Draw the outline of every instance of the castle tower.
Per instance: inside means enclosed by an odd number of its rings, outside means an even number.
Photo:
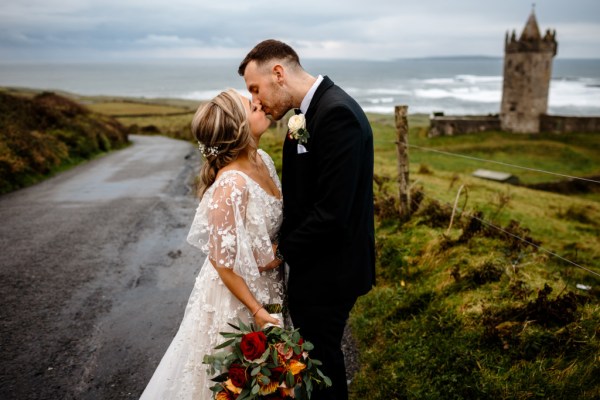
[[[549,88],[552,71],[552,60],[557,51],[556,32],[548,30],[542,38],[533,10],[518,41],[515,31],[511,35],[507,32],[505,40],[505,49],[503,91],[500,116],[502,130],[511,132],[526,133],[539,133],[540,115],[547,112]]]

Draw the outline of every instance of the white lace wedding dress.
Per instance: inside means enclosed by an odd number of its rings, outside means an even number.
[[[224,285],[208,259],[213,259],[218,266],[229,268],[243,278],[258,301],[263,304],[283,302],[283,287],[282,274],[280,268],[260,274],[257,268],[268,263],[274,259],[272,244],[282,222],[282,201],[266,192],[254,181],[243,172],[231,170],[222,173],[212,186],[206,191],[198,207],[188,237],[188,242],[208,255],[198,275],[178,331],[142,395],[141,400],[207,400],[212,398],[212,393],[208,388],[214,384],[210,379],[202,362],[205,354],[215,352],[214,347],[225,340],[218,332],[234,331],[227,323],[236,323],[239,318],[247,323],[253,320],[249,311]],[[263,151],[258,150],[280,192],[281,188],[272,159]]]

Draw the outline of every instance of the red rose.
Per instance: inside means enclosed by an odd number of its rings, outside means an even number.
[[[279,382],[280,378],[285,371],[285,367],[283,366],[278,366],[276,367],[271,369],[271,380],[275,382]]]
[[[248,379],[247,373],[245,368],[239,364],[232,364],[229,368],[228,375],[232,382],[236,387],[243,388],[246,383]]]
[[[254,360],[261,357],[266,349],[267,339],[265,335],[262,331],[257,332],[252,332],[247,334],[243,336],[240,344],[240,348],[244,356],[249,360]]]

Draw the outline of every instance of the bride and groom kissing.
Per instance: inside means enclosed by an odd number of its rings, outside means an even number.
[[[238,73],[244,78],[251,100],[230,89],[200,106],[193,119],[192,130],[205,159],[200,172],[200,201],[187,241],[208,255],[197,277],[179,329],[142,395],[141,399],[211,399],[215,395],[210,391],[211,381],[202,359],[219,344],[219,332],[231,330],[229,323],[240,321],[260,326],[285,323],[269,314],[262,305],[286,302],[293,327],[315,346],[310,355],[323,363],[321,369],[332,381],[331,387],[313,391],[311,399],[348,399],[348,391],[341,342],[346,321],[357,298],[370,290],[375,280],[374,218],[373,213],[373,136],[368,120],[358,103],[326,76],[314,77],[302,68],[297,54],[288,44],[275,40],[265,40],[254,47],[240,64]],[[260,138],[270,125],[267,115],[278,121],[293,109],[297,115],[284,141],[281,184],[271,157],[259,148]]]

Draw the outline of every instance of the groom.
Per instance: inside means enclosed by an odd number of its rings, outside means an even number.
[[[299,328],[302,335],[316,346],[310,355],[323,362],[322,371],[332,379],[334,385],[329,389],[313,393],[312,400],[327,399],[344,400],[348,398],[344,361],[341,344],[344,328],[350,312],[357,298],[370,290],[375,280],[374,218],[373,205],[373,138],[370,125],[362,109],[353,99],[326,76],[314,77],[304,70],[295,51],[287,44],[274,40],[265,40],[254,47],[241,63],[238,72],[243,77],[255,103],[260,103],[264,111],[276,120],[281,119],[289,110],[294,109],[306,117],[306,131],[288,133],[284,142],[282,178],[284,206],[284,216],[280,237],[279,250],[289,267],[288,295],[289,309],[295,327]]]

